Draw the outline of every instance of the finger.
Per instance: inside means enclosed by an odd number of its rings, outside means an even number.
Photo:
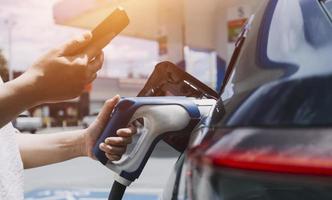
[[[104,60],[104,53],[101,51],[90,63],[89,61],[88,67],[88,71],[91,73],[95,73],[100,70],[103,64]]]
[[[100,149],[106,153],[108,154],[115,155],[121,155],[125,153],[126,151],[126,147],[123,147],[111,146],[104,143],[101,143],[100,145]]]
[[[91,73],[87,79],[86,84],[89,84],[93,82],[97,77],[97,73],[93,73],[92,75]]]
[[[81,54],[77,54],[79,55],[69,56],[62,55],[55,59],[59,62],[65,65],[73,67],[77,67],[81,68],[85,71],[87,72],[89,70],[86,70],[89,63],[87,55]]]
[[[107,158],[111,161],[117,161],[121,159],[121,156],[117,155],[115,155],[105,154]]]
[[[115,34],[113,33],[108,35],[107,35],[97,40],[93,40],[95,41],[90,45],[85,48],[84,53],[86,53],[88,55],[89,59],[90,60],[97,56],[100,51],[115,37]]]
[[[117,130],[117,135],[121,137],[130,137],[136,133],[136,128],[134,131],[134,128],[123,128],[125,129],[121,129]]]
[[[116,105],[120,99],[120,97],[121,96],[117,95],[116,96],[109,100],[107,100],[102,108],[102,109],[97,117],[97,119],[103,128],[105,126],[108,121],[113,110]]]
[[[129,128],[131,131],[133,136],[134,135],[137,133],[137,127],[136,127],[132,125],[130,125]]]
[[[114,155],[123,155],[126,151],[126,147],[119,147],[107,145],[108,146],[106,146],[109,151],[110,152],[106,152],[109,154]]]
[[[83,68],[84,66],[85,68],[87,67],[89,63],[88,61],[88,57],[85,55],[83,55],[79,54],[81,55],[69,56],[62,56],[58,58],[63,63],[64,63],[69,66],[74,66]]]
[[[91,32],[87,32],[81,35],[82,36],[77,37],[70,41],[64,44],[62,48],[62,52],[61,54],[65,56],[70,56],[81,53],[84,49],[85,48],[87,47],[91,40],[92,36]]]
[[[109,137],[105,139],[105,143],[112,146],[125,146],[132,143],[132,137]]]

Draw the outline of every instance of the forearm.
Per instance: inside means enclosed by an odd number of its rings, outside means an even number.
[[[17,134],[17,139],[19,146],[22,159],[25,169],[32,168],[59,162],[82,156],[85,156],[85,142],[84,138],[83,129],[78,131],[64,132],[63,133],[47,134],[30,135],[28,134]]]
[[[0,84],[0,113],[1,111],[0,118],[0,128],[6,124],[11,121],[22,112],[27,109],[37,104],[37,102],[34,85],[33,85],[30,77],[23,75],[18,78],[14,80],[8,82],[4,84]]]

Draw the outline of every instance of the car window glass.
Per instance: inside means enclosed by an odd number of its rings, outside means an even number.
[[[332,0],[327,0],[324,2],[326,7],[330,13],[331,15],[332,13]]]
[[[250,97],[233,116],[228,122],[228,125],[233,126],[241,125],[248,126],[328,126],[332,125],[332,109],[331,105],[332,99],[332,77],[330,74],[329,76],[316,78],[307,78],[300,81],[290,80],[280,84],[263,87]]]
[[[269,61],[267,64],[269,70],[282,69],[285,74],[290,73],[294,74],[288,78],[270,84],[266,84],[254,92],[228,120],[227,125],[234,126],[328,126],[332,125],[332,109],[331,105],[332,97],[332,91],[331,87],[332,81],[332,71],[331,67],[332,59],[331,55],[332,45],[331,37],[332,31],[331,27],[326,25],[325,17],[319,11],[318,7],[311,8],[312,4],[303,4],[298,0],[291,1],[285,0],[279,0],[275,10],[270,28],[268,41],[267,54]],[[329,0],[324,2],[331,4],[332,0]],[[303,12],[303,10],[308,10],[313,12]]]

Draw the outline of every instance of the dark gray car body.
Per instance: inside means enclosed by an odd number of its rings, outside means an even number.
[[[259,10],[255,13],[253,21],[243,43],[234,56],[234,61],[226,87],[217,104],[210,116],[202,121],[192,134],[191,141],[186,151],[179,159],[175,166],[174,171],[164,192],[163,199],[213,199],[234,200],[243,199],[250,200],[273,199],[283,200],[332,199],[332,179],[329,174],[292,172],[263,171],[248,169],[242,169],[219,165],[206,161],[212,149],[221,148],[219,144],[238,139],[230,148],[240,148],[245,151],[260,148],[268,148],[278,152],[293,150],[297,147],[296,151],[304,155],[311,154],[315,148],[313,156],[327,156],[332,155],[332,141],[330,137],[332,129],[332,34],[331,1],[307,0],[263,0]],[[231,95],[225,96],[226,92]]]

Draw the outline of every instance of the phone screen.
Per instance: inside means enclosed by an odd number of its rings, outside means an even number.
[[[117,8],[92,31],[92,39],[91,43],[97,42],[99,40],[107,36],[114,36],[109,38],[113,38],[121,32],[129,23],[129,19],[124,9],[120,8]],[[105,43],[103,47],[107,45],[109,43]]]
[[[74,54],[80,53],[85,51],[91,58],[95,57],[98,52],[98,49],[102,50],[106,45],[110,43],[113,38],[126,28],[129,23],[129,19],[124,9],[120,8],[116,8],[113,12],[98,25],[92,31],[92,38],[88,46],[85,47],[74,52]]]

